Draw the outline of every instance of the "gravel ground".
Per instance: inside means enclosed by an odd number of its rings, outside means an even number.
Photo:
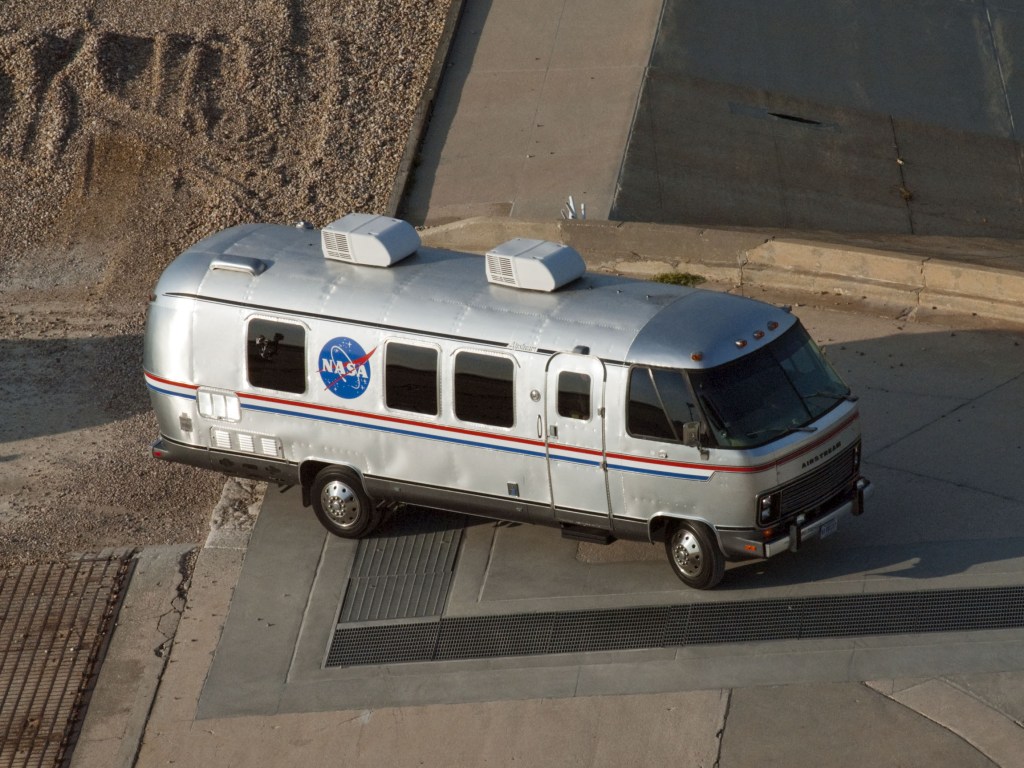
[[[268,0],[190,3],[155,0],[39,0],[6,6],[0,22],[0,393],[0,569],[114,547],[202,541],[224,483],[220,476],[151,460],[147,449],[157,430],[141,377],[141,346],[147,297],[159,274],[175,255],[203,235],[240,222],[309,220],[320,226],[352,210],[383,212],[448,11],[449,0]]]

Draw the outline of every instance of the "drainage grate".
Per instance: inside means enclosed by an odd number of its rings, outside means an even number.
[[[738,642],[1018,628],[1024,627],[1024,586],[767,600],[472,617],[445,617],[435,621],[336,628],[325,666],[341,666],[621,650]]]
[[[84,558],[76,562],[38,565],[0,573],[0,766],[38,766],[62,764],[68,754],[105,647],[110,627],[119,605],[132,560],[127,556],[112,558]]]
[[[457,552],[465,525],[465,516],[440,513],[433,510],[421,512],[415,507],[408,507],[393,518],[391,528],[376,537],[360,540],[339,617],[338,622],[344,623],[416,618],[441,615],[452,580]]]

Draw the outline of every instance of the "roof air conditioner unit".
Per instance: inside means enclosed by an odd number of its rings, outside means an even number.
[[[322,250],[325,258],[357,264],[380,267],[388,267],[415,253],[420,246],[420,237],[414,228],[405,221],[378,215],[353,213],[331,223],[321,231]]]
[[[513,238],[486,253],[487,278],[490,283],[537,291],[551,292],[582,276],[586,270],[585,262],[578,252],[568,246],[548,241],[523,238]]]

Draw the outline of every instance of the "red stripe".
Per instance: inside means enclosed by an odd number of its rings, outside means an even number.
[[[536,447],[545,447],[544,441],[490,433],[443,425],[426,424],[422,422],[391,416],[374,414],[312,403],[306,403],[266,396],[237,392],[239,398],[320,411],[481,438],[488,438]],[[777,467],[812,451],[831,439],[859,418],[859,414],[855,411],[828,432],[807,445],[777,459],[763,464],[749,467],[689,463],[609,452],[606,457],[611,460],[621,460],[672,468],[735,473],[758,473]],[[602,456],[601,451],[553,443],[553,449],[592,456]],[[164,384],[196,390],[198,386],[171,381],[145,372],[146,376]]]
[[[193,390],[200,388],[196,385],[186,384],[165,379],[144,371],[144,376],[166,385],[175,386]]]
[[[368,419],[471,436],[491,438],[526,445],[543,447],[546,443],[536,440],[476,431],[443,425],[428,424],[418,421],[380,414],[374,414],[311,403],[305,403],[259,395],[237,393],[240,398],[310,409]]]

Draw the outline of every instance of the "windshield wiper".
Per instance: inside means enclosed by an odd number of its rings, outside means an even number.
[[[821,397],[830,398],[836,400],[843,400],[851,402],[855,402],[859,400],[859,396],[855,395],[850,392],[843,394],[832,392],[826,392],[818,391],[807,396],[810,397]]]

